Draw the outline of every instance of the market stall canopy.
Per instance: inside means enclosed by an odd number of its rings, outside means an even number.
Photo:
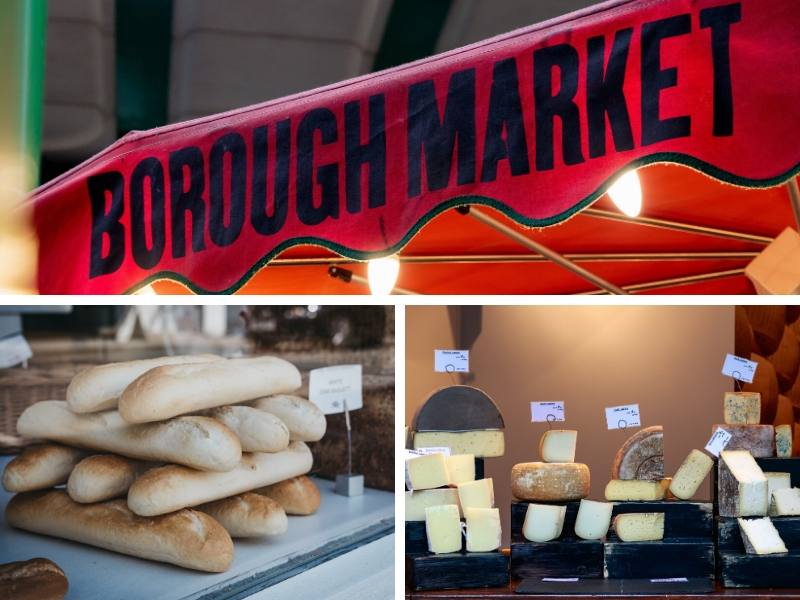
[[[240,289],[273,258],[295,246],[307,247],[281,255],[290,258],[316,245],[348,259],[363,260],[416,248],[414,237],[427,224],[447,238],[479,225],[449,209],[467,205],[514,230],[588,219],[586,227],[573,232],[572,223],[542,232],[579,252],[601,229],[605,242],[635,237],[634,227],[611,210],[591,206],[626,169],[670,162],[702,172],[681,179],[707,178],[746,188],[768,188],[785,182],[800,170],[800,112],[791,109],[800,101],[800,80],[795,75],[795,58],[800,48],[800,16],[792,0],[723,2],[706,0],[613,1],[411,64],[236,111],[128,135],[98,155],[36,191],[31,201],[40,248],[38,282],[41,293],[122,293],[168,278],[199,292],[231,292]],[[709,203],[692,202],[692,187],[685,186],[680,200],[717,220],[731,218],[740,231],[764,228],[764,235],[730,236],[702,233],[708,239],[726,239],[742,253],[761,248],[776,234],[774,220],[791,210],[783,189],[749,206],[742,191],[728,186]],[[680,235],[694,236],[693,247],[708,250],[697,231],[678,231],[650,223],[660,234],[642,239],[645,247],[678,245]],[[625,269],[642,269],[640,262],[592,265],[604,278],[622,281],[637,277]],[[538,277],[555,279],[547,291],[560,291],[574,275],[550,264]],[[491,252],[492,237],[482,228],[468,248]],[[489,279],[467,292],[500,292]],[[444,285],[417,291],[457,292]],[[657,209],[667,216],[671,210],[668,198]],[[458,263],[475,276],[475,264]],[[518,264],[506,273],[519,279]],[[272,268],[258,276],[268,280]]]

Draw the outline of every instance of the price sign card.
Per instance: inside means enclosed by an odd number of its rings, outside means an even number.
[[[469,350],[442,350],[438,349],[434,351],[434,368],[435,372],[440,372],[463,373],[469,372]]]
[[[0,368],[9,368],[23,363],[32,357],[32,351],[25,338],[21,335],[17,334],[0,340]]]
[[[731,438],[732,434],[718,426],[705,446],[705,450],[717,457],[719,456],[720,452],[724,450]]]
[[[451,449],[448,447],[424,447],[406,451],[412,453],[416,456],[420,456],[439,453],[443,454],[447,457],[449,457],[451,453]]]
[[[363,407],[362,390],[362,365],[357,365],[341,365],[311,370],[309,376],[309,400],[318,406],[324,414],[332,414],[344,412],[345,406],[349,412]]]
[[[625,405],[613,407],[608,407],[605,409],[607,424],[607,429],[621,429],[637,427],[641,427],[640,413],[638,404]]]
[[[732,354],[727,354],[722,369],[722,374],[747,383],[752,383],[758,363]]]
[[[531,402],[531,422],[546,422],[565,421],[565,411],[564,402]]]

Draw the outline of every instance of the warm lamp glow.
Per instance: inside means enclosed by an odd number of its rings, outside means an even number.
[[[641,210],[642,200],[642,194],[640,181],[637,172],[633,169],[625,173],[616,180],[607,191],[611,199],[624,214],[630,217],[634,217],[638,216]]]
[[[399,260],[395,256],[376,259],[368,261],[368,281],[371,294],[376,295],[387,295],[391,293],[397,280],[399,272]]]

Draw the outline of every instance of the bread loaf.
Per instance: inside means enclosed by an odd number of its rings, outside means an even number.
[[[275,415],[247,406],[226,406],[214,408],[208,411],[207,415],[220,421],[235,433],[239,439],[242,446],[242,450],[246,452],[278,452],[288,447],[290,440],[290,433],[285,424]]]
[[[285,512],[278,502],[265,496],[249,492],[197,506],[197,510],[207,513],[220,523],[233,538],[271,536],[286,533],[288,526],[288,520]]]
[[[119,412],[128,423],[143,423],[163,420],[175,416],[224,405],[241,403],[274,394],[291,392],[301,387],[301,376],[296,367],[287,361],[274,357],[265,357],[234,359],[201,364],[171,365],[154,368],[137,378],[124,390],[119,400]]]
[[[183,356],[167,356],[156,358],[108,364],[90,367],[78,373],[71,381],[67,388],[66,399],[71,411],[78,413],[96,412],[116,408],[118,398],[126,387],[138,377],[151,369],[159,366],[216,361],[223,360],[222,357],[207,354]]]
[[[319,408],[311,402],[298,396],[282,394],[258,399],[249,405],[274,415],[280,419],[289,429],[291,440],[309,442],[321,440],[325,433],[327,424],[325,416]]]
[[[66,482],[74,466],[86,455],[85,451],[56,444],[46,444],[26,449],[6,465],[3,475],[3,487],[10,492],[24,492],[50,488]]]
[[[222,423],[207,417],[183,417],[160,423],[133,425],[126,423],[116,411],[79,415],[71,412],[64,401],[46,401],[33,404],[24,411],[17,422],[17,430],[21,436],[47,439],[77,446],[110,452],[138,459],[181,464],[203,470],[228,470],[237,465],[241,457],[241,448],[238,438]]]
[[[272,485],[259,488],[254,491],[278,502],[288,515],[311,515],[319,508],[321,498],[319,489],[309,477],[304,475],[285,480]]]
[[[69,477],[66,489],[71,499],[80,503],[88,503],[99,502],[125,496],[130,486],[136,478],[148,468],[148,464],[115,455],[106,454],[89,456],[76,465]]]
[[[306,473],[311,469],[313,460],[310,450],[303,442],[292,442],[286,450],[278,453],[245,453],[239,465],[227,472],[203,472],[184,467],[172,465],[150,470],[136,480],[129,490],[128,505],[134,513],[144,516],[160,515],[189,506],[195,506],[251,490]]]
[[[13,562],[0,565],[0,598],[12,600],[62,600],[68,591],[68,581],[63,571],[53,562],[44,558],[34,558],[26,561]]]
[[[208,515],[194,510],[183,510],[156,518],[143,518],[135,515],[127,507],[123,499],[94,504],[74,503],[62,489],[15,495],[6,506],[6,519],[11,526],[28,531],[70,540],[141,558],[174,564],[186,568],[211,572],[222,572],[228,569],[233,559],[233,544],[230,536],[221,525]]]

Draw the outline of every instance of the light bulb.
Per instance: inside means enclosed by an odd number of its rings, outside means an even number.
[[[394,256],[377,259],[373,259],[368,262],[368,281],[370,290],[372,295],[386,295],[390,294],[396,283],[399,272],[399,260]]]
[[[640,181],[636,170],[632,169],[621,176],[614,182],[608,190],[608,194],[617,207],[626,215],[630,217],[634,217],[638,216],[641,210],[642,200],[642,194]]]

